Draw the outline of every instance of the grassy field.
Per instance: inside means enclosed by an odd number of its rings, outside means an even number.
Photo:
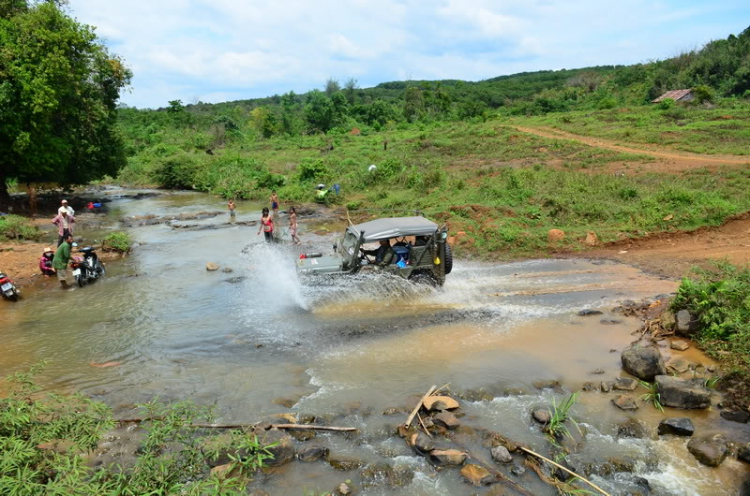
[[[688,107],[677,105],[667,108],[660,105],[629,107],[608,110],[588,111],[575,111],[536,117],[513,118],[510,122],[527,126],[547,126],[582,135],[604,138],[625,143],[638,143],[704,154],[750,155],[750,105],[740,100],[727,100],[717,107],[693,106]]]
[[[417,209],[429,216],[449,224],[452,232],[467,231],[458,251],[496,258],[507,258],[548,253],[547,231],[552,228],[563,229],[568,235],[556,248],[585,249],[583,241],[590,230],[603,241],[642,236],[649,233],[721,224],[728,216],[750,210],[750,171],[745,169],[693,170],[678,175],[653,173],[621,177],[605,171],[624,164],[639,164],[657,160],[646,156],[608,151],[565,140],[546,139],[516,131],[512,124],[528,126],[560,124],[563,120],[598,135],[612,138],[616,124],[626,129],[634,116],[651,117],[659,122],[655,129],[668,129],[661,110],[643,107],[589,114],[567,113],[545,118],[498,118],[485,121],[421,124],[356,136],[348,134],[230,140],[211,156],[194,146],[203,140],[200,131],[163,129],[142,142],[119,179],[126,183],[189,187],[229,197],[266,198],[273,187],[278,190],[283,202],[312,202],[316,183],[341,184],[342,194],[333,201],[361,214],[379,215]],[[703,128],[711,136],[700,145],[704,151],[738,153],[717,123],[745,126],[744,117],[731,120],[711,120],[706,117],[726,113],[727,109],[685,108],[693,127],[683,126],[674,142],[689,143],[694,129]],[[750,116],[750,105],[736,109],[736,116]],[[644,124],[642,139],[654,130]],[[376,173],[368,173],[370,163],[377,166]],[[618,116],[609,122],[603,115]]]

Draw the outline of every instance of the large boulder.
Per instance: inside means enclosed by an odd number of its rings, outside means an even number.
[[[658,349],[652,346],[647,347],[631,346],[623,351],[621,357],[622,364],[625,371],[638,378],[649,382],[653,381],[655,376],[666,374],[666,369],[664,361]]]
[[[267,466],[278,466],[283,465],[293,460],[295,456],[295,452],[293,440],[291,436],[277,429],[262,432],[258,436],[258,441],[264,446],[269,446],[268,451],[273,455],[273,459],[270,459],[265,462]]]
[[[658,427],[658,434],[661,435],[669,434],[683,436],[692,436],[695,430],[692,421],[686,417],[681,417],[677,418],[668,418],[661,421]]]
[[[702,384],[699,380],[687,380],[665,375],[657,375],[655,379],[660,400],[660,403],[664,406],[683,409],[704,409],[710,406],[711,393]]]
[[[687,445],[689,451],[698,461],[707,466],[716,467],[720,465],[728,455],[730,450],[726,438],[721,434],[715,434],[692,438]]]
[[[694,319],[688,311],[683,309],[677,312],[676,317],[676,334],[683,336],[690,337],[697,333],[700,329],[699,323],[697,319]]]

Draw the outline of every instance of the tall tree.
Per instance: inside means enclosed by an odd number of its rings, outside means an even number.
[[[355,103],[356,97],[356,91],[358,88],[358,82],[356,78],[351,78],[346,81],[344,88],[344,92],[349,104],[352,105]]]
[[[20,0],[0,0],[0,118],[0,200],[9,199],[5,179],[16,179],[22,182],[57,182],[64,185],[81,184],[108,175],[115,175],[125,159],[122,141],[116,125],[116,107],[120,92],[130,81],[131,74],[119,57],[111,55],[96,37],[92,28],[78,23],[63,11],[58,2],[32,3]]]
[[[335,93],[341,90],[339,82],[333,78],[329,78],[326,82],[325,87],[325,92],[328,97],[330,97]]]

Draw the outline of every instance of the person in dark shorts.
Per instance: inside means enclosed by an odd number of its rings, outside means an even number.
[[[271,205],[271,209],[273,213],[274,220],[277,216],[279,208],[279,200],[277,192],[274,189],[269,199]]]

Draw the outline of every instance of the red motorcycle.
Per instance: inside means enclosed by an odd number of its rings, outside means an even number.
[[[20,295],[20,292],[15,285],[11,279],[4,273],[0,272],[0,292],[4,298],[13,301],[17,301]]]

